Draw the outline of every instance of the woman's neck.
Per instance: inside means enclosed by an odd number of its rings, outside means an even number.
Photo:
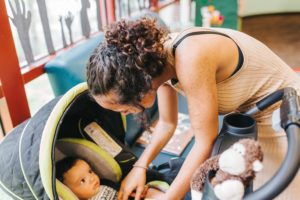
[[[175,60],[173,55],[172,54],[172,43],[173,39],[170,37],[171,38],[164,43],[164,47],[166,55],[166,63],[165,68],[161,75],[153,79],[152,86],[153,84],[153,89],[157,90],[160,85],[173,78],[177,78],[176,74],[175,65]]]
[[[155,78],[154,78],[152,83],[153,89],[157,90],[159,86],[160,86],[164,83],[173,78],[177,78],[176,74],[175,67],[169,63],[167,63],[165,68],[161,75]]]

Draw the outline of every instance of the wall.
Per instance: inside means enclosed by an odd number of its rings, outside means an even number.
[[[300,12],[300,1],[298,0],[239,0],[238,2],[239,4],[238,8],[239,6],[238,12],[239,16],[243,17],[255,15],[266,14],[280,13],[293,12]]]

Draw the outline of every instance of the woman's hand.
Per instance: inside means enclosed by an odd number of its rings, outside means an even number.
[[[139,200],[140,199],[145,187],[146,179],[146,168],[138,167],[134,167],[129,173],[123,181],[122,181],[120,189],[118,195],[118,200],[127,200],[132,193],[135,192],[135,200]]]
[[[158,190],[153,188],[149,188],[146,193],[145,196],[145,200],[157,200],[166,199],[162,197],[164,197],[164,193]]]
[[[153,188],[150,187],[150,188],[146,185],[144,190],[141,196],[144,200],[156,200],[167,199],[163,197],[165,193],[160,191],[160,190]],[[134,198],[136,194],[134,193],[133,193],[129,196]]]

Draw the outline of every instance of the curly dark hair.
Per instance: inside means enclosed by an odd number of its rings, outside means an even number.
[[[104,40],[95,50],[91,56],[87,65],[87,82],[91,95],[104,95],[113,90],[119,97],[118,103],[123,104],[131,105],[139,107],[142,97],[152,88],[152,79],[162,74],[165,65],[167,61],[167,56],[163,45],[167,38],[167,29],[156,27],[156,20],[147,18],[142,18],[135,21],[127,21],[123,20],[110,25],[106,31]]]
[[[79,158],[71,157],[67,157],[57,162],[56,163],[55,170],[56,178],[62,182],[63,184],[64,180],[64,174],[68,171],[75,165],[78,160],[80,160]]]

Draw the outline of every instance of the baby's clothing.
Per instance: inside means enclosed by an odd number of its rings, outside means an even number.
[[[96,195],[89,199],[90,200],[116,200],[117,198],[117,193],[119,189],[120,185],[119,183],[116,183],[112,181],[105,179],[101,179],[100,182],[100,189],[98,193]]]
[[[89,199],[90,200],[117,200],[117,190],[111,187],[105,185],[101,185],[100,188],[99,192],[96,195]]]

